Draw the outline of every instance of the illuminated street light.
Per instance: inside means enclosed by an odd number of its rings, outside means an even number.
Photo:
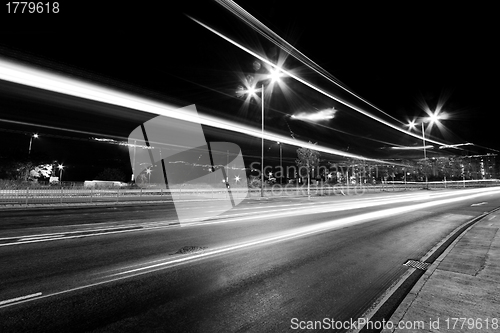
[[[279,160],[280,172],[281,174],[279,178],[280,180],[280,184],[282,184],[282,179],[284,174],[282,164],[282,143],[278,141],[277,140],[276,144],[279,145]],[[269,147],[269,151],[274,145],[274,144]]]
[[[36,139],[40,136],[36,133],[31,136],[30,137],[29,151],[29,155],[31,153],[32,145],[32,141],[34,137]]]
[[[271,77],[271,82],[273,83],[280,80],[280,79],[283,75],[281,71],[278,69],[272,69],[270,74],[269,75],[270,79]]]
[[[438,113],[439,112],[435,112],[428,117],[430,123],[433,124],[439,122],[440,117]]]
[[[264,197],[264,125],[265,103],[264,99],[265,91],[265,87],[263,82],[260,89],[256,89],[254,85],[250,86],[245,90],[240,88],[237,94],[243,96],[243,95],[256,96],[258,92],[261,92],[261,154],[261,197]],[[280,77],[282,77],[282,73],[280,69],[272,69],[270,74],[263,79],[271,79],[271,85],[280,80]],[[251,81],[247,79],[247,81]]]
[[[410,130],[412,130],[416,128],[416,122],[413,120],[411,120],[408,124]]]
[[[60,164],[59,163],[58,168],[60,171],[59,180],[61,183],[62,185],[62,177],[63,173],[64,165]]]
[[[439,124],[439,119],[441,119],[438,112],[436,111],[426,118],[423,118],[421,122],[420,122],[422,130],[423,149],[424,155],[424,164],[427,161],[426,150],[425,132],[424,125],[426,123],[430,123],[430,125],[433,125],[434,123]],[[411,120],[408,124],[410,130],[415,129],[418,124],[415,120]],[[428,190],[428,180],[427,171],[425,171],[425,175],[426,187]]]
[[[257,89],[254,87],[249,87],[246,91],[247,94],[251,96],[253,96],[257,94],[260,90],[261,89]]]

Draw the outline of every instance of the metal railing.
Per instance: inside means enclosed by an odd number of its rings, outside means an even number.
[[[43,188],[29,187],[18,189],[0,189],[0,206],[11,205],[21,206],[51,204],[84,204],[111,203],[158,201],[187,200],[226,199],[230,197],[227,188],[213,188],[193,189],[179,188],[175,189],[149,188],[89,188],[72,186],[74,187],[47,187]],[[339,184],[335,185],[325,184],[310,185],[309,196],[354,195],[361,195],[368,193],[405,191],[423,189],[451,189],[475,187],[500,186],[500,180],[489,180],[444,181],[438,182],[388,182],[383,184],[371,185]],[[308,196],[307,184],[299,187],[293,184],[281,185],[276,184],[264,187],[264,197]],[[261,193],[260,188],[231,188],[230,193],[233,198],[247,198],[260,197]]]

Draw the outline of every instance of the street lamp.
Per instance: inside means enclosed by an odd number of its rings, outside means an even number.
[[[29,152],[29,154],[31,153],[32,143],[33,138],[37,139],[39,137],[37,133],[34,133],[34,134],[30,136]]]
[[[58,168],[60,171],[59,181],[61,182],[61,186],[62,184],[62,178],[64,166],[61,163],[60,165],[59,163]]]
[[[241,90],[237,93],[242,94],[247,94],[251,96],[255,96],[260,90],[261,94],[261,197],[264,197],[264,124],[265,104],[264,100],[265,90],[265,86],[263,82],[260,89],[255,89],[255,86],[248,87],[246,90]],[[272,69],[269,75],[268,75],[263,79],[271,79],[270,84],[271,85],[280,80],[280,78],[283,75],[279,69]]]
[[[282,164],[282,143],[280,142],[276,142],[277,145],[279,145],[279,159],[280,175],[281,173],[280,180],[280,184],[282,184],[282,179],[284,174]],[[269,147],[269,151],[274,145],[274,144]]]
[[[439,118],[440,120],[439,113],[437,112],[433,112],[429,117],[423,118],[421,122],[420,121],[422,133],[423,146],[424,160],[424,168],[427,161],[426,150],[425,131],[424,124],[429,122],[431,126],[435,123],[439,123]],[[415,129],[417,124],[414,119],[408,123],[408,125],[410,130]],[[428,180],[427,171],[425,171],[426,190],[427,188],[428,190]]]

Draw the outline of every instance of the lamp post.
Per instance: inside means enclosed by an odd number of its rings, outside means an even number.
[[[426,148],[425,132],[424,123],[430,123],[431,125],[434,123],[439,123],[439,119],[440,119],[438,112],[436,111],[428,117],[427,118],[423,118],[420,124],[421,124],[422,136],[423,143],[424,163],[424,167],[425,169],[427,163]],[[415,128],[417,124],[414,120],[408,123],[408,125],[410,130]],[[424,173],[425,175],[426,189],[428,189],[428,180],[427,171],[426,169]]]
[[[280,142],[276,142],[277,145],[279,145],[279,159],[280,175],[281,173],[280,180],[280,184],[282,184],[283,173],[282,160],[282,143]],[[274,144],[269,147],[269,151],[274,145]],[[277,176],[276,177],[277,179]]]
[[[62,180],[64,165],[60,164],[59,163],[58,168],[60,171],[59,180],[61,183],[62,186]]]
[[[264,84],[262,84],[261,105],[261,111],[262,109],[261,116],[261,197],[264,197],[264,116],[265,112],[264,101]]]
[[[39,137],[38,134],[34,133],[36,134],[34,134],[30,136],[29,151],[29,156],[31,153],[32,145],[32,141],[34,137],[35,139]]]
[[[257,90],[253,87],[248,87],[248,89],[238,91],[238,94],[245,95],[245,94],[254,95],[260,90],[261,94],[261,197],[264,197],[264,135],[265,127],[264,129],[265,103],[265,86],[262,82],[261,88]],[[270,78],[271,80],[270,85],[274,84],[274,82],[278,81],[282,74],[279,69],[271,70],[271,73],[264,78],[266,79]]]
[[[133,149],[133,157],[132,168],[132,172],[131,181],[134,182],[135,182],[135,170],[136,152],[136,140],[134,140]],[[160,150],[160,158],[161,156],[161,148]]]

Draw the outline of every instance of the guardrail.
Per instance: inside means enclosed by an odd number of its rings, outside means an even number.
[[[172,201],[175,195],[175,199],[185,200],[207,198],[219,199],[228,198],[228,194],[226,188],[218,189],[168,189],[170,190],[152,188],[148,189],[123,189],[119,188],[109,189],[79,188],[38,188],[28,187],[24,189],[8,190],[0,190],[0,205],[22,205],[47,204],[76,204],[107,203],[152,201]],[[233,198],[241,198],[247,196],[247,191],[235,189],[231,191]]]
[[[228,199],[229,195],[225,188],[200,189],[187,189],[183,188],[173,189],[150,188],[138,189],[125,189],[119,188],[101,189],[78,187],[62,188],[40,188],[28,187],[24,189],[6,190],[0,190],[0,205],[18,205],[53,204],[81,204],[156,201],[172,201],[174,196],[176,200]],[[365,193],[417,190],[422,189],[434,189],[476,187],[495,186],[500,186],[500,180],[465,180],[467,181],[415,182],[391,182],[375,185],[311,185],[309,191],[310,196],[353,195],[361,195]],[[264,188],[264,196],[269,197],[304,196],[308,196],[307,185],[298,187],[293,184],[282,185],[276,184]],[[238,188],[231,188],[232,198],[261,197],[261,188],[246,189]]]

